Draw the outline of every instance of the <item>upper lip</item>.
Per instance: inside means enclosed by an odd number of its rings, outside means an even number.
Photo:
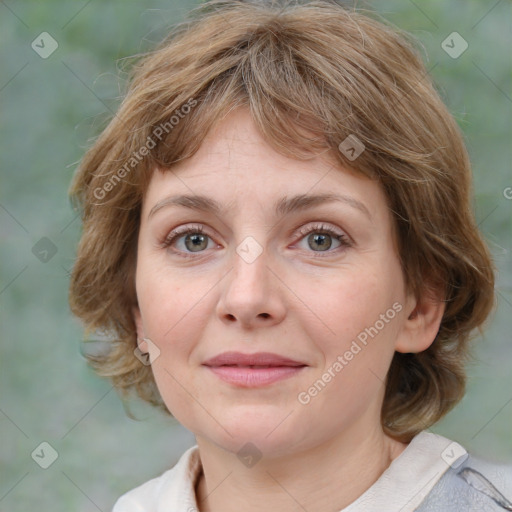
[[[239,366],[306,366],[306,364],[292,359],[275,354],[263,352],[251,354],[245,354],[243,353],[230,351],[222,353],[204,362],[203,365],[210,366],[229,366],[227,365]]]

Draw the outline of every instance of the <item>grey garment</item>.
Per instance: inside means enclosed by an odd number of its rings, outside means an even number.
[[[495,512],[512,511],[512,466],[495,464],[473,457],[469,455],[462,464],[451,467],[439,480],[416,510],[418,512]]]

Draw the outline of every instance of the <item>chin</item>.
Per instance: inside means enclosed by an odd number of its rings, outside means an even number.
[[[287,416],[293,409],[287,412],[283,408],[275,407],[268,408],[253,406],[240,406],[238,411],[227,412],[217,419],[229,433],[216,424],[215,430],[220,437],[213,441],[221,447],[237,454],[241,448],[249,443],[254,446],[266,456],[284,454],[290,447],[298,442],[297,436],[300,435],[300,428],[294,428],[294,413]]]

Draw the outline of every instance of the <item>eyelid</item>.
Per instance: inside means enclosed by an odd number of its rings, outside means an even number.
[[[301,242],[307,236],[312,233],[326,233],[338,241],[340,245],[332,250],[320,251],[306,251],[311,253],[316,257],[326,257],[336,255],[342,250],[353,246],[354,243],[351,237],[343,230],[329,223],[317,221],[313,221],[293,231],[293,238],[300,236],[294,244]],[[215,237],[210,234],[203,224],[197,223],[179,226],[170,231],[158,245],[162,248],[169,249],[181,257],[187,258],[200,257],[206,254],[207,250],[201,251],[197,251],[197,253],[178,250],[171,247],[175,241],[188,234],[193,233],[197,233],[206,235],[215,244]]]
[[[179,226],[173,229],[167,233],[161,242],[161,244],[167,246],[169,245],[182,236],[191,233],[198,233],[206,235],[211,239],[213,239],[213,237],[205,227],[203,224],[191,224]]]
[[[343,250],[354,246],[354,243],[351,237],[343,230],[331,224],[323,222],[318,222],[306,225],[300,228],[298,234],[301,235],[296,243],[300,243],[304,239],[311,233],[326,233],[336,240],[341,244],[337,247],[331,250],[321,251],[307,251],[314,255],[314,257],[327,257],[337,255]]]
[[[326,222],[320,221],[314,221],[298,229],[296,233],[298,235],[306,236],[311,233],[316,231],[321,232],[327,232],[336,236],[342,236],[347,238],[351,240],[348,234],[343,230],[339,228],[332,224]]]

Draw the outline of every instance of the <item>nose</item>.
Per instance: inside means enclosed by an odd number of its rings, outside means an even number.
[[[254,259],[245,257],[243,251],[235,252],[232,259],[233,264],[231,270],[223,281],[221,296],[218,303],[217,312],[222,321],[230,324],[239,323],[240,327],[247,329],[272,326],[281,322],[285,315],[285,306],[283,294],[283,286],[276,270],[270,267],[271,263],[265,250]]]

